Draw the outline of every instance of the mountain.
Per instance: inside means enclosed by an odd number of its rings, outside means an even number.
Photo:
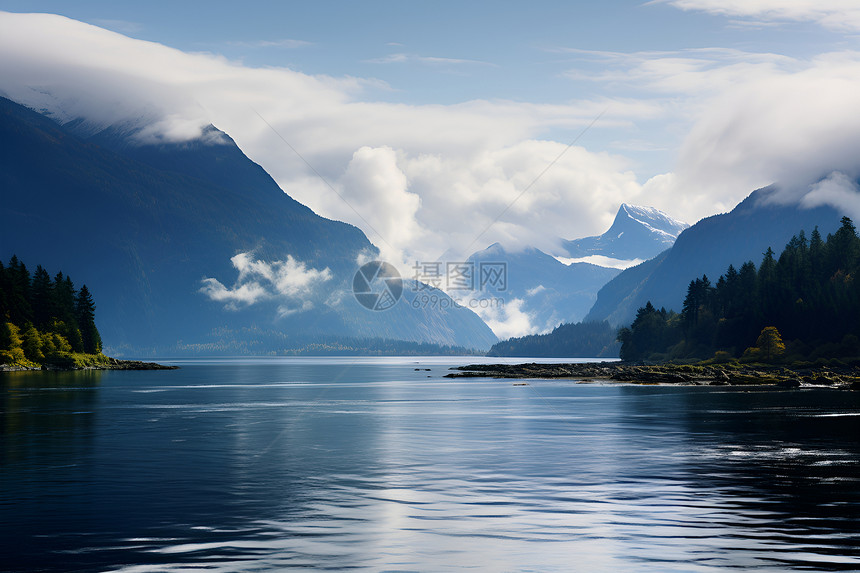
[[[563,242],[569,256],[552,256],[534,247],[511,252],[498,243],[474,254],[468,259],[477,265],[490,263],[505,265],[508,281],[507,289],[501,292],[491,289],[485,290],[481,296],[503,299],[507,308],[513,307],[528,316],[531,327],[545,333],[561,324],[581,321],[596,301],[598,290],[620,273],[620,269],[637,260],[646,259],[671,245],[678,233],[688,226],[653,208],[622,204],[610,229],[603,235]]]
[[[631,323],[637,310],[650,300],[654,306],[680,311],[690,281],[706,275],[714,282],[732,264],[738,269],[745,261],[752,261],[758,266],[765,251],[770,247],[779,252],[790,239],[802,229],[808,235],[816,225],[824,236],[838,228],[841,215],[833,207],[823,206],[810,209],[773,200],[778,191],[774,185],[755,191],[730,212],[705,218],[682,232],[671,248],[651,260],[627,269],[604,286],[598,294],[597,301],[584,319],[590,321],[608,320],[612,325],[623,325]]]
[[[622,204],[611,227],[604,235],[563,242],[567,256],[552,256],[534,247],[529,247],[516,251],[508,250],[498,243],[472,255],[468,260],[476,265],[487,264],[505,265],[507,277],[507,288],[501,292],[496,289],[484,289],[480,296],[504,300],[505,308],[524,313],[529,318],[529,327],[544,333],[562,324],[581,321],[596,301],[598,290],[620,273],[620,269],[638,260],[646,259],[671,245],[676,237],[687,225],[654,208]]]
[[[497,243],[474,254],[468,259],[477,265],[496,264],[504,265],[507,278],[506,290],[501,291],[497,289],[486,290],[483,295],[498,297],[504,300],[506,305],[511,305],[514,300],[522,301],[519,310],[529,315],[532,325],[543,331],[551,329],[564,322],[578,321],[585,315],[595,300],[598,289],[621,271],[588,263],[564,264],[552,256],[532,247],[519,251],[509,251]]]
[[[564,241],[562,246],[570,258],[578,259],[596,255],[618,260],[642,260],[651,258],[673,245],[677,236],[690,225],[674,219],[656,208],[621,204],[611,227],[603,235]]]
[[[261,167],[248,159],[228,136],[212,126],[195,141],[145,146],[133,144],[128,129],[112,128],[88,135],[75,122],[65,126],[9,100],[0,98],[0,218],[0,256],[41,261],[49,271],[60,268],[87,284],[98,305],[99,326],[107,351],[117,354],[178,353],[189,347],[224,353],[242,352],[250,344],[258,352],[276,352],[291,344],[306,346],[316,336],[388,338],[485,349],[497,340],[488,327],[470,310],[449,305],[423,306],[409,304],[418,287],[406,285],[403,300],[387,311],[366,310],[352,295],[351,286],[360,260],[370,260],[379,253],[357,227],[321,217],[288,196]],[[247,340],[251,332],[260,340]]]

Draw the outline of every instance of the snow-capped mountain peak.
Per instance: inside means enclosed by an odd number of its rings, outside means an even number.
[[[567,241],[563,245],[570,258],[580,258],[598,255],[615,259],[629,260],[636,259],[649,259],[670,247],[678,236],[688,225],[653,207],[633,205],[624,203],[619,208],[612,225],[603,235]]]
[[[675,219],[664,212],[653,207],[633,205],[622,203],[616,216],[616,222],[623,212],[630,218],[654,232],[667,235],[676,238],[685,229],[690,226],[688,224]]]

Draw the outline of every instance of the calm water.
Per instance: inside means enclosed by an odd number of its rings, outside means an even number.
[[[528,386],[514,386],[517,381],[441,378],[455,359],[263,360],[186,363],[180,371],[0,374],[0,571],[252,571],[289,569],[557,571],[706,571],[729,568],[761,570],[859,570],[860,561],[860,393],[821,390],[773,391],[579,384],[568,381],[531,381]]]

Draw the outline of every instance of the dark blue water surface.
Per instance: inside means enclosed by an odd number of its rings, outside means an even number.
[[[475,361],[447,358],[186,361],[180,371],[0,374],[0,571],[256,571],[290,569],[557,571],[710,571],[730,568],[760,570],[859,570],[860,559],[860,392],[809,389],[791,390],[579,384],[574,381],[528,381],[441,378],[452,364]]]

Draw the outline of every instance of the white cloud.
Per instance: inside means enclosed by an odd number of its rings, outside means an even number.
[[[547,289],[543,285],[539,285],[526,291],[527,295],[527,296],[532,297],[541,292],[545,291]]]
[[[525,303],[524,299],[514,298],[500,304],[478,305],[470,306],[486,323],[501,341],[516,336],[522,336],[536,333],[541,329],[532,323],[535,318],[521,308]]]
[[[812,185],[807,193],[801,198],[801,205],[810,208],[826,205],[835,207],[854,220],[860,220],[860,190],[856,181],[839,172],[833,172],[825,179]]]
[[[240,253],[231,258],[232,265],[239,272],[233,287],[228,288],[215,278],[204,278],[199,291],[214,301],[225,302],[225,308],[234,310],[266,300],[274,300],[279,302],[278,311],[280,317],[312,309],[314,305],[314,300],[324,299],[329,293],[319,293],[319,286],[331,279],[333,275],[328,268],[320,270],[312,268],[288,255],[286,261],[276,261],[268,262],[255,259],[252,253]]]
[[[247,306],[255,303],[262,299],[268,298],[270,295],[263,286],[255,282],[236,286],[230,290],[217,280],[213,278],[206,278],[202,281],[204,286],[199,290],[212,300],[227,303],[225,306],[232,310],[236,310],[242,305]]]
[[[767,22],[802,21],[814,22],[830,29],[856,31],[860,30],[860,5],[854,0],[668,0],[668,4],[684,10],[697,10],[737,18],[750,19],[756,22]]]
[[[113,19],[98,19],[93,21],[99,26],[125,34],[132,34],[140,32],[143,28],[142,24],[132,21]]]
[[[728,198],[730,205],[740,199],[747,190],[777,182],[785,190],[804,189],[834,170],[856,177],[859,173],[856,151],[860,145],[860,100],[855,95],[860,92],[860,52],[825,54],[803,64],[802,69],[790,72],[782,71],[748,78],[742,84],[728,88],[712,98],[691,129],[680,150],[676,184],[705,195]]]

